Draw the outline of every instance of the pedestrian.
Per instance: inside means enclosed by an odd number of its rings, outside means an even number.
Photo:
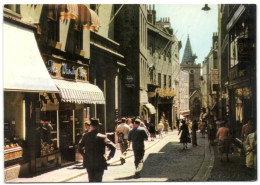
[[[196,120],[195,119],[192,123],[192,144],[193,146],[197,146],[197,139],[196,132],[198,129],[198,124]]]
[[[165,119],[164,124],[164,130],[165,134],[167,134],[169,129],[169,124],[167,119]]]
[[[187,145],[188,141],[190,143],[191,141],[188,127],[186,123],[185,124],[185,120],[182,120],[182,124],[179,131],[178,136],[181,132],[180,143],[183,143],[183,150],[186,149],[187,149]]]
[[[162,121],[161,120],[157,126],[157,129],[159,137],[159,139],[163,137],[162,134],[164,127],[164,125]]]
[[[147,127],[146,127],[145,123],[141,121],[140,126],[141,127],[145,128],[146,131],[149,137],[150,134]]]
[[[246,123],[245,121],[242,127],[241,134],[241,142],[244,143],[248,135],[247,125],[247,121]]]
[[[217,135],[218,141],[218,150],[221,156],[221,163],[223,160],[222,161],[222,156],[225,152],[226,155],[226,158],[228,162],[229,160],[228,156],[230,149],[230,140],[229,142],[230,132],[228,127],[227,129],[225,122],[221,124],[220,128],[219,128],[216,137]]]
[[[200,124],[200,131],[202,135],[202,138],[205,138],[206,129],[207,125],[205,120],[202,120]]]
[[[214,145],[214,141],[216,138],[216,126],[213,119],[210,119],[210,121],[207,127],[208,139],[210,143],[210,145]]]
[[[179,131],[180,121],[181,120],[177,119],[176,123],[178,131]]]
[[[246,159],[246,164],[247,168],[249,168],[251,173],[253,173],[252,176],[253,174],[256,180],[256,176],[257,158],[257,131],[255,131],[247,136],[245,143]]]
[[[84,129],[85,127],[84,133],[86,133],[90,131],[90,121],[86,121],[84,124]]]
[[[134,128],[130,131],[128,136],[128,140],[132,142],[133,149],[135,161],[134,160],[136,170],[135,175],[136,179],[140,177],[140,173],[142,169],[143,165],[143,159],[145,150],[144,149],[144,141],[148,139],[148,135],[145,129],[146,128],[140,127],[141,120],[137,119],[136,119],[134,123]]]
[[[131,130],[133,127],[132,119],[131,118],[127,118],[127,123]]]
[[[149,129],[151,140],[152,141],[154,141],[154,138],[156,138],[156,133],[155,124],[154,123],[150,123]]]
[[[128,140],[128,135],[130,131],[130,128],[127,123],[126,124],[127,119],[123,117],[121,120],[122,120],[122,123],[119,125],[118,126],[116,130],[116,133],[118,137],[118,142],[120,146],[121,154],[120,158],[121,164],[124,164],[125,163],[125,159],[127,154],[127,150],[129,145]]]
[[[104,135],[100,133],[99,134],[98,127],[103,124],[99,123],[99,119],[96,119],[92,118],[90,124],[90,132],[85,133],[79,144],[79,152],[83,155],[85,163],[84,166],[87,170],[89,181],[90,182],[102,182],[102,179],[104,172],[107,168],[107,164],[105,156],[104,157],[106,147],[110,149],[110,152],[107,158],[107,160],[109,160],[114,156],[116,149],[115,145]],[[84,148],[85,150],[82,149]]]

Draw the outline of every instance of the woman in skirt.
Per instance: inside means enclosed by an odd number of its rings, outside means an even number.
[[[185,122],[185,120],[182,120],[182,124],[179,131],[178,136],[181,132],[180,143],[183,143],[183,150],[186,149],[187,149],[187,145],[188,141],[189,143],[191,142],[190,135],[188,127]]]

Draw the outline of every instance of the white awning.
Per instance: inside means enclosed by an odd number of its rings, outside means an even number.
[[[143,106],[147,107],[150,113],[151,114],[155,114],[156,112],[156,110],[154,106],[150,103],[143,104],[145,105]]]
[[[53,80],[57,86],[61,93],[62,101],[64,102],[77,103],[96,104],[105,104],[105,101],[103,93],[98,86],[88,83],[84,82],[66,81],[68,80],[53,79]]]
[[[58,92],[58,91],[47,70],[39,51],[35,38],[34,33],[32,30],[6,22],[4,22],[3,27],[3,48],[4,62],[3,66],[4,80],[4,91],[12,91],[35,92]]]

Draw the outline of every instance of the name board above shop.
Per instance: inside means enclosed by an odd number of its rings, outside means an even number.
[[[58,72],[58,68],[54,66],[54,61],[50,60],[49,59],[47,63],[48,67],[49,68],[47,68],[49,72],[56,74]]]
[[[66,63],[62,63],[61,70],[61,74],[63,75],[67,75],[76,76],[77,69],[76,71],[74,66],[72,66],[70,70],[69,68],[68,70],[67,65]]]
[[[49,72],[53,75],[58,76],[63,76],[67,78],[84,80],[88,80],[88,70],[89,70],[88,66],[80,66],[76,64],[76,65],[68,63],[62,63],[56,62],[52,60],[48,60],[46,63],[47,68]]]

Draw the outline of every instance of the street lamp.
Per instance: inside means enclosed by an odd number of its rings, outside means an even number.
[[[205,5],[201,10],[205,11],[209,11],[211,8],[207,5],[209,4],[205,4]]]

